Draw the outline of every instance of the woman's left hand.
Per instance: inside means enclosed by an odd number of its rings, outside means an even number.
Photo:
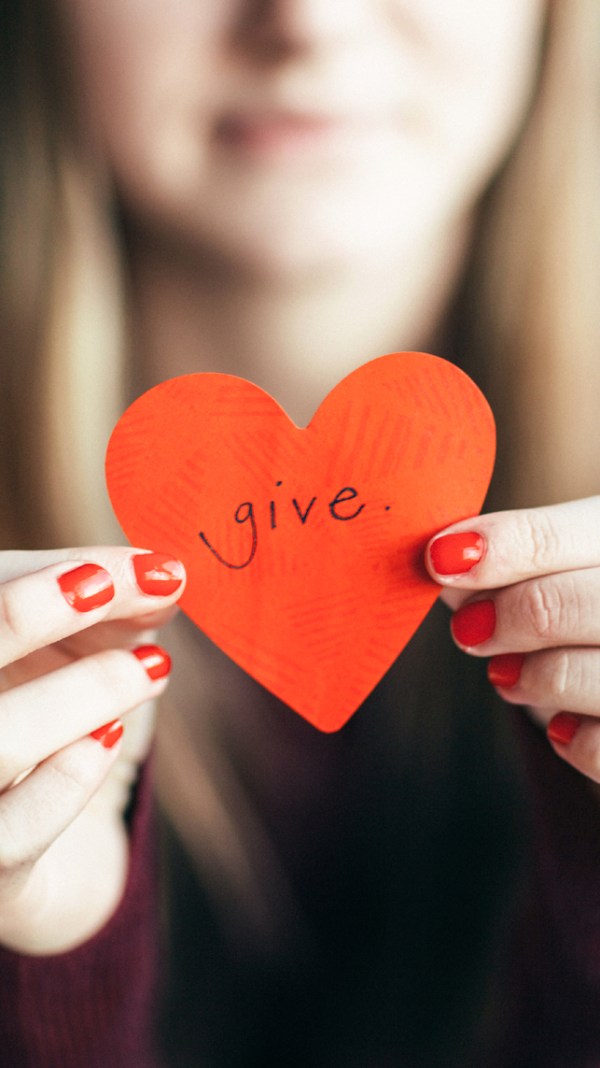
[[[487,677],[506,701],[527,706],[536,720],[546,727],[548,738],[558,754],[595,782],[600,782],[600,496],[548,507],[494,513],[456,523],[436,536],[428,545],[425,562],[432,577],[445,588],[442,597],[454,611],[451,627],[454,640],[467,654],[490,658]]]

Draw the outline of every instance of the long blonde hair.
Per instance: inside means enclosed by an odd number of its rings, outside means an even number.
[[[105,440],[127,394],[126,321],[118,243],[111,225],[108,195],[78,148],[68,82],[53,75],[68,49],[45,4],[36,15],[27,3],[13,5],[10,55],[4,65],[5,141],[1,229],[0,382],[0,478],[2,543],[26,548],[54,544],[92,544],[116,537],[102,481]],[[537,504],[597,492],[600,473],[600,306],[596,290],[600,269],[600,7],[595,0],[562,0],[550,4],[539,83],[517,144],[482,200],[478,230],[457,307],[458,331],[470,369],[475,368],[498,415],[501,456],[493,503],[504,506]],[[191,811],[195,812],[193,837],[199,840],[204,817],[206,850],[218,884],[226,866],[254,878],[241,850],[232,812],[242,802],[223,799],[221,786],[197,759],[184,781],[199,783],[192,796],[176,799],[173,812],[185,837]],[[173,746],[165,759],[176,761]]]
[[[594,0],[565,0],[551,4],[545,53],[537,94],[521,139],[486,199],[480,238],[470,269],[471,338],[480,363],[487,369],[487,391],[499,424],[500,445],[497,494],[502,506],[526,506],[597,494],[600,486],[600,306],[598,287],[600,252],[600,9]]]
[[[102,459],[107,435],[124,402],[127,379],[124,338],[124,306],[117,241],[106,222],[108,197],[77,150],[68,80],[55,76],[67,47],[45,4],[34,16],[31,4],[16,5],[4,71],[4,137],[0,272],[0,478],[2,542],[24,546],[104,540],[116,536],[103,486]],[[595,0],[564,0],[550,5],[545,55],[535,100],[516,147],[482,202],[480,225],[461,305],[461,334],[470,366],[480,369],[500,427],[499,503],[514,506],[542,503],[596,492],[600,481],[600,301],[596,292],[600,269],[600,11]]]

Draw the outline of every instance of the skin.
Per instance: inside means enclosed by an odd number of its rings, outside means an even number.
[[[451,294],[469,236],[474,203],[514,138],[534,81],[543,5],[535,0],[483,5],[477,0],[434,0],[268,1],[63,0],[73,21],[83,100],[82,134],[116,184],[128,223],[133,291],[132,315],[140,388],[172,374],[205,369],[244,373],[275,393],[299,422],[306,418],[327,389],[359,362],[391,348],[419,346],[435,334]],[[98,547],[64,552],[2,554],[0,569],[0,779],[0,943],[41,955],[69,948],[92,935],[109,917],[123,892],[128,846],[121,818],[136,767],[146,752],[152,723],[148,702],[164,689],[165,681],[151,682],[131,651],[173,607],[178,593],[163,598],[143,596],[134,583],[130,549]],[[600,499],[549,508],[479,517],[450,528],[477,530],[486,541],[484,560],[463,577],[437,577],[452,608],[462,600],[493,598],[498,615],[495,636],[467,654],[527,653],[519,683],[505,698],[529,704],[542,721],[557,707],[586,715],[583,727],[561,754],[592,779],[600,780],[596,710],[600,708],[600,557],[597,546]],[[82,560],[103,565],[113,577],[116,591],[112,603],[82,616],[66,604],[56,578]],[[126,725],[124,741],[107,751],[88,733],[119,716]],[[323,106],[350,110],[333,131],[313,116]],[[301,122],[277,111],[282,98],[301,110]],[[238,111],[249,102],[255,111],[240,129]]]
[[[168,6],[163,0],[65,0],[74,20],[85,103],[83,125],[104,164],[107,158],[129,221],[135,288],[137,345],[148,382],[198,369],[234,371],[275,393],[296,421],[306,421],[326,391],[369,355],[424,345],[442,315],[461,265],[475,201],[513,139],[534,80],[543,7],[541,0],[512,0],[497,6],[472,0],[419,0],[418,4],[395,0],[273,0],[179,1]],[[290,112],[318,122],[299,133],[284,121]],[[223,133],[241,113],[248,121],[237,137]]]
[[[150,640],[152,628],[165,621],[180,591],[166,598],[145,596],[136,585],[132,561],[135,549],[96,547],[47,552],[7,552],[1,556],[0,617],[0,713],[3,740],[0,759],[0,942],[27,953],[53,953],[76,946],[109,918],[123,890],[127,864],[127,837],[121,817],[140,762],[147,752],[152,726],[152,700],[164,690],[167,678],[152,681],[130,650]],[[66,601],[56,580],[83,562],[97,563],[111,574],[116,592],[111,602],[84,614],[74,610]],[[89,736],[90,732],[120,716],[127,720],[126,738],[110,751]]]
[[[597,719],[600,702],[600,573],[597,532],[600,515],[600,496],[550,507],[490,514],[458,523],[443,532],[476,531],[484,538],[485,550],[481,561],[463,576],[440,576],[434,571],[428,550],[425,560],[432,576],[445,587],[443,598],[454,609],[479,600],[492,600],[496,613],[496,626],[490,639],[474,647],[464,649],[470,656],[491,657],[508,653],[526,653],[517,684],[499,691],[507,702],[526,706],[540,725],[546,726],[561,709],[581,716],[576,734],[567,746],[550,741],[557,753],[597,784],[600,780],[600,731]]]

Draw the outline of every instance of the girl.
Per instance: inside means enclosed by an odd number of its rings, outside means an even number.
[[[1,474],[4,553],[0,557],[0,1014],[4,1063],[34,1068],[181,1065],[347,1068],[453,1064],[583,1066],[600,1061],[600,978],[596,959],[600,673],[600,498],[591,498],[598,480],[597,123],[600,17],[594,0],[419,1],[389,0],[175,0],[19,0],[6,10],[2,48],[4,140]],[[102,488],[102,456],[110,427],[127,400],[164,378],[200,369],[240,373],[269,390],[301,424],[337,380],[371,356],[400,348],[433,350],[457,360],[485,387],[499,421],[501,449],[488,515],[463,521],[433,539],[425,561],[454,617],[440,603],[367,703],[339,735],[321,736],[256,686],[181,618],[164,638],[178,665],[160,719],[156,761],[167,924],[156,902],[147,765],[154,701],[166,688],[171,659],[152,631],[171,617],[185,582],[184,568],[158,546],[119,547]]]

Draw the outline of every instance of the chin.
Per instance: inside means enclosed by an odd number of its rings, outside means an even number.
[[[356,225],[348,225],[357,218],[337,210],[315,216],[308,212],[246,218],[227,218],[219,228],[215,218],[209,228],[204,226],[198,234],[199,245],[212,260],[254,277],[282,283],[365,270],[388,261],[397,261],[403,247],[410,248],[413,240],[409,226],[399,227],[393,233],[387,215],[383,221],[364,212]]]
[[[428,236],[433,220],[438,224],[440,195],[437,190],[418,188],[396,180],[381,181],[379,175],[369,175],[369,181],[359,181],[349,175],[283,181],[280,174],[258,181],[224,179],[219,189],[212,183],[186,181],[183,186],[144,190],[136,199],[138,221],[154,232],[173,253],[178,249],[191,262],[210,263],[213,268],[282,284],[311,278],[359,272],[403,261],[407,255],[414,253],[424,235]]]
[[[266,240],[263,234],[260,240],[242,239],[238,234],[228,240],[207,242],[205,248],[210,257],[233,270],[255,280],[281,284],[296,283],[345,271],[358,261],[356,252],[342,241],[330,241],[326,243],[317,238],[310,240],[310,234],[300,234],[296,240],[292,234],[274,231],[271,240]]]

